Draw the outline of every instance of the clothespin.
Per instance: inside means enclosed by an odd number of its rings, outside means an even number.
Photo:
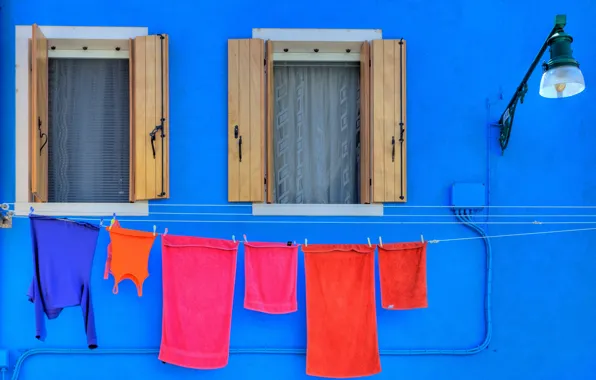
[[[370,239],[371,238],[367,238],[368,243],[369,247],[372,247]]]
[[[420,235],[421,239],[421,242],[424,243],[424,238],[422,234]]]
[[[306,248],[308,246],[307,241],[307,240],[305,237],[304,244]]]
[[[380,235],[379,237],[379,244],[382,249],[383,246],[382,239]]]
[[[232,239],[235,244],[236,242],[235,235],[232,235]]]
[[[167,235],[168,231],[168,228],[165,228],[165,230],[163,234],[163,236]]]
[[[156,230],[157,228],[155,224],[153,227],[153,236],[156,236]]]
[[[113,213],[113,217],[110,222],[109,230],[113,229],[112,228],[112,226],[115,222],[116,218],[116,213]]]
[[[32,207],[30,207],[29,214],[30,217],[33,213],[34,211],[34,208]]]
[[[244,241],[246,244],[247,240],[246,234],[243,234]]]

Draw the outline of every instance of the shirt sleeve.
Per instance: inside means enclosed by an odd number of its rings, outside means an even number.
[[[87,341],[89,349],[94,349],[98,347],[97,342],[97,337],[95,323],[94,311],[89,286],[87,285],[84,289],[81,302],[81,306],[83,314],[85,324],[85,328],[87,337]]]

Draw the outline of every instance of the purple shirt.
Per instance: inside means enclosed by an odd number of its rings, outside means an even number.
[[[36,215],[30,215],[33,250],[33,260],[34,274],[28,293],[29,301],[34,303],[36,326],[36,338],[44,342],[46,335],[44,314],[50,319],[57,319],[64,307],[81,306],[83,313],[88,346],[90,349],[97,348],[97,340],[90,288],[90,275],[99,232],[99,227],[87,223]]]

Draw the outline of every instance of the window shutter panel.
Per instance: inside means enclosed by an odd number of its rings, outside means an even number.
[[[136,37],[132,42],[131,57],[131,114],[131,160],[132,164],[131,179],[131,201],[169,198],[169,83],[168,34]]]
[[[35,202],[48,202],[48,100],[49,96],[48,91],[48,44],[47,39],[37,25],[33,23],[32,30],[31,52],[30,99],[30,177],[31,193]]]
[[[264,62],[264,41],[260,39],[230,39],[228,43],[228,202],[264,202],[265,107]]]
[[[370,44],[366,40],[362,45],[360,53],[360,145],[360,203],[365,204],[371,203],[371,188],[370,184],[371,178],[371,166],[370,115]]]
[[[401,40],[372,40],[372,73],[372,108],[373,154],[373,202],[407,202],[406,143],[407,126],[406,119],[406,42],[402,38]]]
[[[273,56],[274,50],[272,40],[267,40],[267,58],[266,62],[267,86],[267,203],[274,203],[274,185],[275,181],[274,164],[274,146],[273,139],[274,117],[274,110],[275,94],[273,65],[274,63]]]

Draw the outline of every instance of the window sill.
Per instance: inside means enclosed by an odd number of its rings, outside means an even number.
[[[252,203],[252,214],[255,216],[364,216],[383,216],[384,212],[383,204],[270,204]]]
[[[122,216],[149,216],[149,204],[145,201],[139,201],[134,203],[37,203],[19,202],[15,203],[14,209],[16,215],[25,216],[29,215],[30,207],[34,207],[34,214],[53,216],[106,216],[110,217],[114,214]]]

